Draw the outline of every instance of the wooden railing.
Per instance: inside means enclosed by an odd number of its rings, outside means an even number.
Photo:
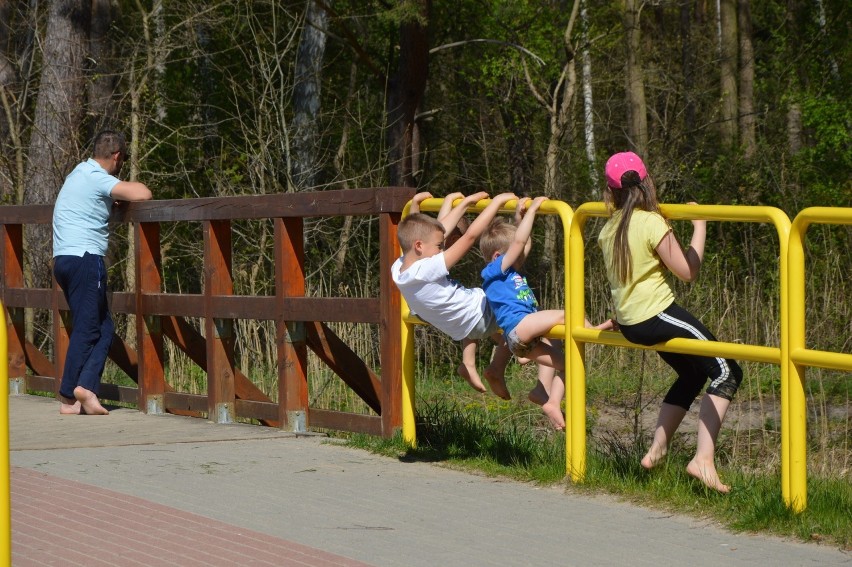
[[[114,211],[112,221],[133,224],[136,290],[110,293],[111,312],[135,315],[137,344],[129,345],[115,335],[109,358],[137,384],[137,388],[102,384],[101,399],[132,403],[146,413],[177,413],[202,416],[221,424],[244,418],[298,432],[310,427],[362,432],[388,436],[401,426],[400,297],[390,277],[390,265],[399,255],[396,232],[403,208],[415,192],[408,188],[378,188],[306,193],[152,201],[123,204]],[[58,392],[70,331],[65,298],[55,282],[50,289],[24,287],[24,226],[31,224],[51,224],[53,205],[0,206],[0,298],[7,311],[9,378],[12,389]],[[366,298],[306,297],[304,218],[364,215],[378,216],[379,296]],[[232,274],[232,220],[271,219],[274,224],[274,295],[262,296],[235,295]],[[202,294],[164,293],[160,233],[162,223],[201,222],[204,242]],[[238,319],[275,321],[279,397],[275,403],[235,366],[235,323]],[[359,414],[308,407],[307,348],[341,378],[375,413]],[[207,374],[207,395],[177,392],[166,382],[164,347],[167,338]],[[330,329],[328,322],[368,323],[379,325],[380,371],[376,373]],[[52,311],[52,358],[26,339],[24,309]],[[203,334],[189,322],[188,318],[203,319]]]

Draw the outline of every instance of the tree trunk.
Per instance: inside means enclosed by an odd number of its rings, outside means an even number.
[[[750,9],[750,0],[739,0],[738,9],[739,59],[740,63],[739,76],[739,126],[740,142],[746,159],[752,159],[756,150],[756,141],[754,103],[753,95],[755,70],[754,65],[754,54],[752,42],[752,29]]]
[[[12,8],[8,0],[0,0],[0,140],[2,149],[2,170],[0,170],[0,199],[5,203],[21,204],[24,190],[24,158],[21,140],[21,126],[18,119],[19,97],[16,87],[17,78],[12,58],[11,37]]]
[[[115,62],[109,32],[114,16],[111,2],[107,0],[92,0],[92,18],[90,40],[91,65],[89,70],[90,78],[88,86],[89,111],[87,137],[92,140],[100,130],[107,128],[114,128],[113,121],[114,117],[112,101],[117,83],[117,75],[115,71]]]
[[[788,108],[787,115],[787,124],[788,144],[789,150],[791,154],[797,154],[803,148],[803,118],[801,105],[797,102],[791,102]]]
[[[320,9],[314,1],[308,1],[304,25],[296,57],[293,102],[294,109],[292,142],[293,154],[291,178],[296,191],[311,190],[317,186],[319,142],[317,122],[321,101],[321,88],[322,68],[327,36],[325,32],[328,24],[328,16],[326,10]],[[326,6],[332,6],[331,0],[326,0]]]
[[[399,58],[395,77],[391,79],[387,99],[388,128],[387,133],[389,156],[389,183],[393,186],[416,186],[413,174],[413,153],[415,130],[415,116],[424,94],[428,73],[428,52],[429,48],[428,29],[431,7],[431,0],[413,0],[418,9],[418,17],[401,23],[400,30]]]
[[[723,146],[732,147],[736,142],[738,119],[737,64],[738,39],[737,28],[737,0],[719,0],[720,44],[720,135]]]
[[[682,1],[680,10],[681,58],[681,64],[683,75],[683,90],[685,94],[684,127],[685,134],[684,139],[684,149],[690,153],[695,147],[696,115],[696,106],[693,91],[695,80],[695,55],[692,40],[692,23],[690,2]]]
[[[65,177],[79,160],[82,153],[79,141],[79,132],[84,111],[85,83],[83,68],[88,47],[91,6],[91,1],[53,0],[50,5],[42,60],[43,64],[29,150],[24,199],[24,204],[38,204],[53,203]],[[39,287],[48,287],[50,280],[49,264],[50,254],[50,228],[44,225],[29,227],[27,239],[31,260],[33,284]]]
[[[357,64],[353,62],[350,67],[350,72],[348,92],[344,108],[343,118],[344,122],[342,126],[340,143],[333,162],[338,178],[342,180],[341,189],[349,189],[348,177],[344,170],[344,166],[351,124],[350,114],[351,103],[354,97],[357,86],[356,82],[358,69]],[[346,216],[340,232],[340,246],[335,256],[335,271],[339,277],[343,275],[353,228],[353,216]]]
[[[629,141],[633,150],[643,157],[647,156],[648,142],[647,111],[644,88],[643,68],[640,55],[641,51],[641,39],[640,16],[641,3],[637,0],[625,0],[625,10],[623,16],[623,26],[625,31],[627,48],[626,59],[626,76],[627,82],[626,89],[628,109],[628,131]]]

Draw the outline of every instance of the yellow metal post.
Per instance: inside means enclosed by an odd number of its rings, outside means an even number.
[[[6,317],[6,312],[0,301],[0,311],[3,315],[3,320],[0,326],[0,382],[4,391],[0,395],[0,484],[0,539],[0,558],[4,564],[11,565],[11,524],[10,471],[9,420],[9,391],[8,368],[8,351]]]
[[[795,423],[795,427],[782,428],[782,465],[787,465],[782,471],[782,484],[785,489],[784,502],[795,511],[802,511],[806,506],[806,420],[805,411],[794,410],[799,406],[804,410],[806,406],[804,391],[806,370],[804,366],[790,362],[791,370],[787,387],[788,416],[791,411],[796,415],[791,423]],[[790,271],[789,291],[790,333],[790,347],[792,351],[805,348],[805,286],[803,237],[809,223],[801,214],[793,222],[788,254]]]
[[[416,447],[415,399],[415,387],[414,340],[414,332],[413,325],[405,320],[410,311],[404,299],[401,299],[402,303],[401,345],[402,357],[402,430],[403,441],[411,447]]]
[[[567,405],[571,407],[570,421],[566,420],[566,472],[570,475],[572,482],[584,482],[586,470],[586,386],[585,363],[585,343],[578,340],[574,334],[575,329],[584,329],[585,313],[584,286],[585,279],[583,230],[586,216],[576,214],[579,210],[572,213],[565,231],[568,242],[568,249],[566,253],[566,290],[569,306],[569,318],[566,322],[566,349],[569,366],[566,377],[569,387],[565,389],[569,397]],[[597,204],[587,204],[581,205],[587,210]],[[601,213],[606,211],[600,203]]]
[[[789,236],[788,265],[789,342],[788,361],[789,373],[787,378],[789,425],[786,439],[782,428],[782,451],[786,450],[789,462],[784,481],[787,488],[784,502],[796,512],[804,510],[807,505],[807,433],[805,384],[806,376],[806,366],[812,366],[842,370],[852,370],[852,355],[811,350],[806,348],[805,286],[805,267],[804,244],[805,233],[811,223],[838,224],[852,224],[852,208],[812,207],[800,212],[793,221]]]

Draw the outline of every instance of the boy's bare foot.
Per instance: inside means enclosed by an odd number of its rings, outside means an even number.
[[[483,393],[487,391],[474,367],[472,370],[462,363],[457,367],[457,373],[468,382],[473,389],[479,392]]]
[[[519,365],[525,365],[531,361],[531,359],[530,358],[522,357],[515,356],[516,360]]]
[[[491,390],[498,397],[505,400],[510,400],[511,396],[508,390],[505,380],[505,376],[494,373],[489,369],[486,369],[484,375],[485,378],[488,383]]]
[[[730,487],[722,483],[720,479],[713,463],[701,462],[694,458],[687,466],[686,469],[689,474],[700,481],[709,488],[724,494],[729,493]]]
[[[81,407],[81,413],[85,413],[87,415],[108,415],[109,413],[100,403],[96,395],[93,392],[79,386],[74,389],[74,394]]]
[[[641,466],[647,470],[651,469],[661,462],[664,458],[666,454],[666,449],[661,450],[656,448],[652,445],[652,446],[641,460]]]
[[[536,385],[528,394],[528,400],[533,403],[537,405],[542,406],[548,401],[549,395],[542,383],[540,381],[536,383]]]
[[[70,399],[65,397],[61,395],[57,395],[60,402],[60,408],[59,413],[62,415],[79,415],[81,412],[81,404],[79,401]]]
[[[559,404],[552,404],[548,402],[542,405],[542,410],[549,419],[553,428],[560,431],[565,429],[565,421]]]

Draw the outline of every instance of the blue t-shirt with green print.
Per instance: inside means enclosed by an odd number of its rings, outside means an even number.
[[[481,273],[483,280],[483,287],[489,304],[495,314],[498,324],[505,334],[509,334],[521,320],[527,315],[537,311],[538,303],[532,290],[527,283],[526,277],[510,267],[504,272],[501,265],[502,259],[502,254],[486,266]]]

